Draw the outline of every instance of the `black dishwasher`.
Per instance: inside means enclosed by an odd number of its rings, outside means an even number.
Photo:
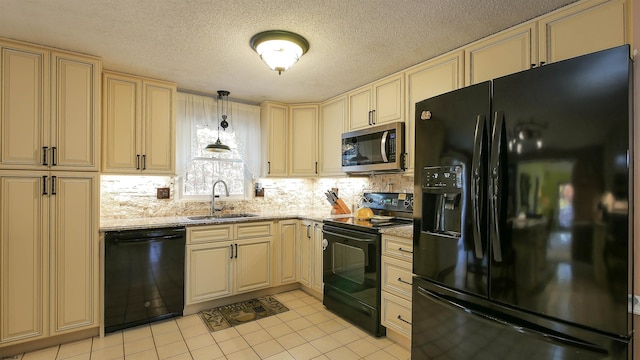
[[[162,228],[105,232],[105,271],[104,316],[105,332],[110,332],[184,314],[183,313],[184,301],[185,228]]]

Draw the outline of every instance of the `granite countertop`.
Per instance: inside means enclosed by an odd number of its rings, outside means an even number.
[[[395,227],[383,228],[379,231],[384,235],[388,235],[406,238],[411,239],[413,238],[413,226],[411,223],[410,225],[396,226]]]
[[[193,220],[186,216],[133,218],[123,219],[101,219],[100,224],[100,232],[112,231],[131,230],[150,228],[171,227],[208,225],[238,223],[248,222],[269,221],[292,219],[300,219],[320,222],[326,218],[343,217],[346,215],[332,215],[326,211],[310,211],[303,214],[287,212],[278,212],[252,213],[257,216],[230,218],[204,219]]]

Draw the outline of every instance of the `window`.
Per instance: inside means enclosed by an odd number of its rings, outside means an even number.
[[[230,102],[229,127],[225,130],[220,128],[219,133],[215,98],[206,97],[178,92],[177,121],[177,133],[178,193],[178,198],[183,200],[208,201],[211,195],[213,181],[224,180],[227,184],[231,199],[243,199],[251,196],[251,179],[259,175],[260,151],[259,107]],[[214,153],[204,150],[207,145],[216,141],[219,137],[221,142],[231,148],[230,152]],[[218,187],[218,193],[224,191]]]

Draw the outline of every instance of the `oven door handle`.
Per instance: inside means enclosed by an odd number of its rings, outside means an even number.
[[[359,239],[354,237],[342,234],[338,234],[333,232],[327,231],[326,230],[322,232],[325,234],[326,234],[339,237],[348,239],[359,242],[375,242],[377,237],[372,239],[368,240]]]

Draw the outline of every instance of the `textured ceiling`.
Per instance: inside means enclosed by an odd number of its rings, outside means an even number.
[[[105,68],[177,82],[179,89],[214,95],[220,89],[230,90],[232,99],[255,104],[267,99],[290,103],[319,102],[514,25],[573,2],[569,0],[318,0],[235,0],[228,1],[206,0],[0,0],[0,36],[101,56]],[[290,70],[280,75],[268,69],[248,44],[253,34],[270,29],[290,30],[304,36],[310,43],[310,50]]]

